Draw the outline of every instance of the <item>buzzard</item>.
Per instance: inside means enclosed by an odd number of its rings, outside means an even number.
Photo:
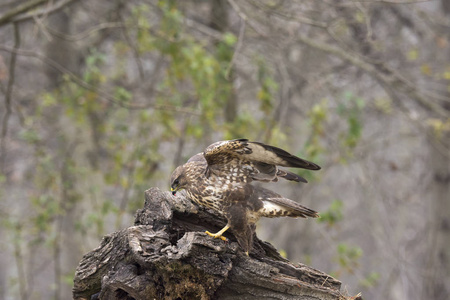
[[[311,170],[320,170],[319,166],[311,162],[304,160],[276,147],[257,142],[251,142],[246,139],[237,139],[217,142],[209,146],[201,153],[194,155],[183,165],[176,168],[171,176],[170,182],[173,195],[181,189],[185,189],[187,195],[193,202],[211,209],[224,216],[228,222],[226,226],[215,234],[205,231],[209,236],[226,240],[222,235],[230,227],[239,244],[248,255],[253,243],[253,235],[256,227],[256,223],[260,217],[267,217],[271,218],[284,216],[295,217],[318,217],[317,212],[305,207],[270,190],[250,184],[252,181],[275,182],[280,178],[298,182],[307,182],[305,179],[292,172],[278,168],[278,166],[300,168]]]

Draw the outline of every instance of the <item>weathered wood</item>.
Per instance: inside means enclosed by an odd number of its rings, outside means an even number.
[[[340,282],[326,274],[302,264],[294,265],[279,255],[273,246],[255,237],[253,249],[248,257],[242,252],[231,232],[225,234],[229,242],[211,238],[203,232],[218,230],[225,225],[226,220],[194,205],[180,193],[175,197],[168,192],[163,192],[156,188],[145,191],[145,204],[143,209],[137,211],[135,225],[104,237],[100,246],[84,256],[76,270],[73,292],[73,299],[89,299],[98,297],[102,299],[246,299],[340,299]]]

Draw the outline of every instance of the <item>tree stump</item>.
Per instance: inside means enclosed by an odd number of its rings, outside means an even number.
[[[163,192],[156,188],[151,188],[145,192],[145,206],[136,213],[135,226],[104,236],[100,246],[83,257],[76,271],[73,292],[74,299],[209,299],[345,299],[340,293],[341,282],[326,274],[302,264],[293,264],[282,257],[272,245],[255,237],[253,248],[248,257],[239,247],[232,233],[226,232],[227,242],[212,238],[204,233],[205,230],[215,231],[220,229],[226,224],[226,220],[205,209],[197,207],[186,198],[182,192],[173,197],[170,192]]]

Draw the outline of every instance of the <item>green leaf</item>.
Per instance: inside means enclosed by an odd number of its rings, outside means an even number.
[[[122,102],[127,103],[125,102],[129,102],[132,98],[132,93],[125,89],[126,88],[121,87],[117,87],[115,91],[115,98],[116,98]]]
[[[364,278],[360,280],[359,284],[364,287],[367,288],[371,288],[378,284],[378,282],[381,277],[381,275],[377,272],[371,272]]]
[[[320,218],[318,220],[319,223],[324,223],[326,222],[328,226],[332,226],[343,219],[343,201],[342,201],[338,199],[332,201],[328,210],[320,214]]]
[[[363,252],[361,248],[357,246],[351,246],[345,243],[339,243],[337,246],[337,255],[335,259],[343,269],[351,273],[359,265],[359,260],[362,256]]]
[[[237,41],[237,37],[233,34],[229,32],[226,32],[223,36],[223,40],[227,46],[233,46]]]
[[[407,56],[408,60],[413,61],[417,60],[419,55],[419,53],[417,49],[412,49],[407,52]]]
[[[29,143],[35,143],[39,142],[41,138],[40,137],[37,131],[31,128],[27,129],[22,129],[19,133],[19,137],[25,141]]]

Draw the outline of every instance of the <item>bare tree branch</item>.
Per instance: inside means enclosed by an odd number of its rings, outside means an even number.
[[[360,56],[353,55],[337,47],[300,35],[298,37],[299,41],[309,46],[314,48],[336,56],[363,70],[383,84],[381,86],[387,85],[394,88],[398,91],[402,92],[425,108],[432,111],[441,117],[447,118],[449,117],[448,113],[444,110],[436,103],[428,99],[416,88],[415,84],[411,82],[381,62],[373,63],[366,61]]]
[[[397,5],[414,4],[425,2],[429,2],[432,0],[349,0],[345,2],[344,1],[340,2],[339,1],[339,6],[352,6],[356,3],[361,3],[372,4],[381,3]],[[324,2],[334,5],[336,1],[332,0],[330,1],[324,0]]]
[[[128,31],[128,30],[127,26],[123,26],[122,29],[123,34],[126,41],[128,43],[131,50],[138,69],[139,74],[141,81],[144,80],[145,74],[144,76],[144,71],[140,56],[137,45],[133,42]],[[119,18],[124,24],[124,21],[119,8]]]
[[[240,8],[234,0],[228,0],[229,3],[233,9],[239,16],[242,20],[248,24],[258,35],[266,37],[268,35],[262,31],[259,27],[254,24],[252,20],[247,17],[247,16]]]
[[[0,45],[0,50],[6,51],[11,53],[15,53],[22,56],[34,57],[54,68],[64,74],[72,81],[82,87],[86,89],[94,92],[98,94],[100,98],[101,98],[121,107],[129,109],[146,109],[150,108],[158,110],[164,110],[178,113],[182,113],[200,116],[200,112],[192,109],[163,104],[165,105],[145,103],[147,104],[141,103],[127,104],[104,91],[95,87],[83,80],[79,77],[67,69],[63,66],[57,63],[51,59],[39,53],[29,50],[22,50],[11,48],[6,46]]]
[[[96,26],[94,26],[82,32],[75,34],[70,35],[59,32],[52,28],[47,26],[46,28],[52,35],[56,36],[61,39],[72,42],[76,42],[77,41],[82,40],[99,31],[108,29],[117,28],[123,28],[127,25],[121,22],[107,22],[105,23],[101,23]]]
[[[379,82],[384,87],[389,86],[413,99],[423,107],[433,112],[441,117],[446,118],[450,117],[448,113],[436,102],[441,101],[450,101],[448,97],[440,95],[427,91],[423,92],[418,89],[414,83],[405,78],[400,74],[379,61],[372,61],[356,52],[349,52],[343,49],[303,36],[298,36],[299,41],[309,46],[336,56],[365,71]],[[262,36],[268,36],[261,32],[258,28],[239,7],[233,0],[227,0],[239,16],[242,19],[252,27],[256,32]],[[350,1],[358,3],[363,1]]]

